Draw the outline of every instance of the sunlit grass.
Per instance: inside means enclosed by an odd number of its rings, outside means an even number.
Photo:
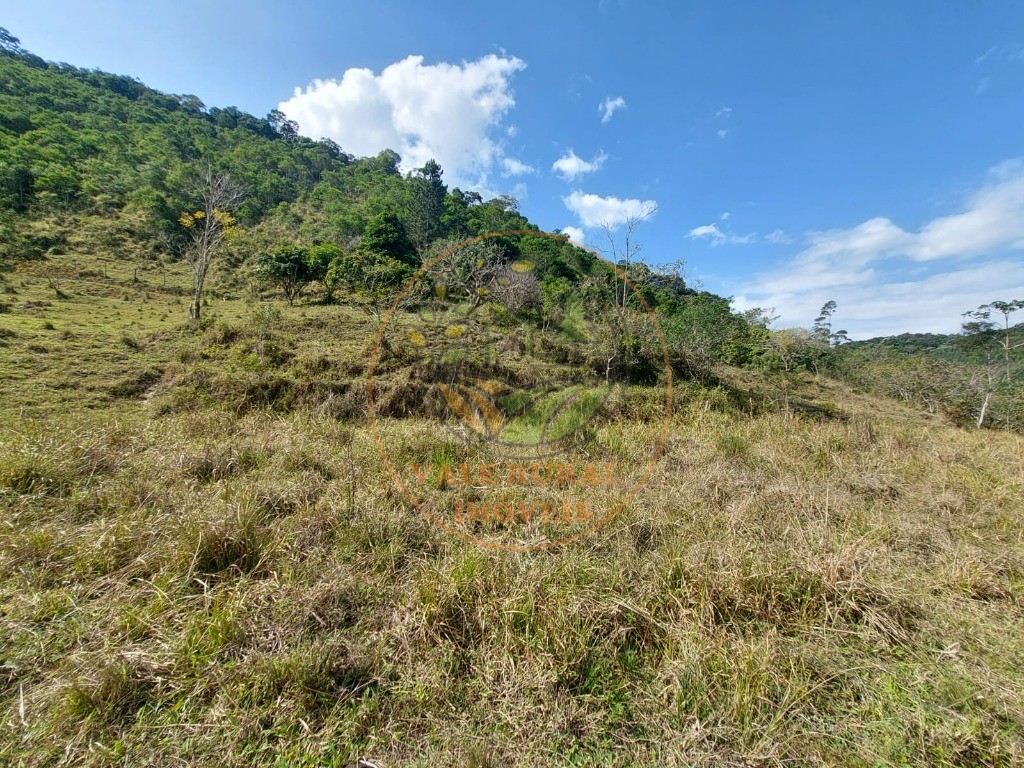
[[[134,296],[128,267],[111,262],[104,277],[62,278],[58,300],[40,271],[8,276],[18,292],[0,318],[0,389],[0,763],[16,765],[347,765],[362,755],[385,765],[1020,765],[1024,698],[1024,546],[1021,541],[1024,450],[1014,434],[955,430],[935,419],[807,376],[786,393],[806,409],[771,407],[774,382],[751,372],[723,371],[719,388],[678,381],[670,428],[648,480],[619,516],[577,543],[527,552],[492,551],[449,535],[410,507],[385,468],[367,415],[364,379],[376,320],[355,310],[306,304],[287,310],[259,348],[250,305],[240,297],[213,298],[207,327],[189,329],[182,295]],[[525,390],[502,399],[509,442],[574,437],[581,455],[642,469],[660,439],[666,391],[656,388],[605,389],[569,383],[557,391]],[[378,424],[394,463],[425,461],[435,476],[467,454],[447,421],[398,407],[417,381],[399,350],[382,365],[381,403],[395,409]],[[397,331],[415,327],[415,316],[401,316]],[[146,287],[161,276],[139,271]]]

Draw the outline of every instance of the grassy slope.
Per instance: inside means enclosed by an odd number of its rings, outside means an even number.
[[[445,534],[404,507],[382,468],[361,411],[363,370],[374,322],[341,308],[293,307],[257,357],[250,307],[240,300],[212,299],[213,325],[196,335],[181,324],[185,308],[182,273],[132,272],[124,262],[91,262],[88,275],[68,256],[23,266],[9,281],[0,322],[0,763],[300,765],[344,765],[360,754],[393,765],[848,764],[1023,765],[1021,713],[1024,709],[1024,544],[1021,540],[1022,445],[1012,434],[955,430],[890,402],[869,400],[829,381],[803,381],[793,394],[827,420],[764,409],[754,417],[731,405],[721,391],[683,385],[666,453],[637,502],[612,524],[574,546],[523,554],[484,551]],[[629,457],[631,440],[656,432],[655,423],[624,423],[624,414],[599,426],[597,437]],[[410,454],[431,452],[431,423],[411,417],[401,432]],[[734,371],[739,387],[766,384]]]

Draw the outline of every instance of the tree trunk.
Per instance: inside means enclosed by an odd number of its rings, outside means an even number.
[[[980,429],[983,425],[989,404],[991,394],[990,392],[986,392],[982,407],[979,416],[976,427]]]
[[[194,273],[193,300],[189,308],[189,316],[192,321],[198,323],[200,319],[203,293],[206,273],[209,265],[204,257],[200,255],[199,260],[196,265]]]

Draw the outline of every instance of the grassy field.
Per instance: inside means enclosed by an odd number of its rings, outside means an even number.
[[[362,757],[390,766],[695,765],[1024,765],[1024,445],[1011,433],[952,429],[939,419],[850,391],[831,380],[797,376],[786,387],[750,372],[722,371],[719,386],[678,382],[668,439],[648,483],[617,519],[577,543],[522,553],[487,549],[448,535],[408,506],[384,468],[366,416],[365,373],[377,321],[346,307],[270,304],[212,294],[203,328],[187,327],[183,272],[64,256],[23,265],[0,286],[0,765],[347,765]],[[590,439],[623,460],[658,432],[657,390],[632,389],[602,410]],[[404,408],[402,370],[394,365],[381,376],[382,409],[393,418],[394,451],[418,456],[436,447],[439,422]]]

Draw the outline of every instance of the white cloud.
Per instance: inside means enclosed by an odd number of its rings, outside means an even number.
[[[561,229],[562,233],[564,234],[572,240],[578,243],[583,243],[585,240],[585,233],[583,229],[572,226],[566,226]]]
[[[723,221],[728,220],[730,216],[730,212],[726,211],[721,214],[720,219]]]
[[[697,227],[689,231],[688,236],[692,239],[698,239],[708,237],[713,240],[724,239],[724,235],[715,224],[710,224]]]
[[[1001,247],[1024,248],[1024,161],[1014,160],[997,166],[990,170],[987,184],[970,197],[963,212],[937,218],[927,223],[916,233],[905,231],[886,217],[876,217],[852,228],[820,232],[812,235],[812,246],[800,255],[811,260],[839,256],[862,263],[883,258],[903,256],[916,261],[928,261],[945,258],[977,256]]]
[[[419,167],[432,157],[442,165],[449,182],[472,186],[482,186],[495,161],[502,158],[501,146],[490,135],[515,103],[511,89],[511,77],[527,65],[516,57],[488,55],[470,63],[424,65],[422,56],[410,56],[383,69],[378,75],[366,68],[347,69],[339,80],[314,80],[306,89],[296,88],[293,97],[280,103],[278,108],[298,123],[301,134],[315,138],[330,137],[346,151],[359,156],[370,156],[390,147],[402,156],[404,169]]]
[[[725,244],[748,244],[754,242],[755,238],[753,233],[741,236],[721,230],[716,223],[700,226],[690,230],[687,235],[692,239],[706,239],[710,241],[712,246],[717,246]],[[724,214],[722,220],[728,219],[728,214]]]
[[[773,244],[791,244],[793,241],[791,237],[782,229],[776,229],[764,237],[766,241]]]
[[[577,156],[571,147],[567,154],[562,156],[552,164],[552,169],[566,181],[571,181],[583,175],[600,169],[608,156],[602,151],[589,162]]]
[[[601,122],[605,123],[609,122],[616,111],[627,106],[626,102],[622,96],[614,97],[607,96],[603,99],[597,108],[602,114]]]
[[[535,173],[535,169],[531,166],[511,157],[502,157],[502,166],[504,171],[504,175],[511,176],[530,174]]]
[[[731,107],[725,106],[715,112],[714,119],[728,119],[733,111]]]
[[[912,331],[956,331],[963,311],[994,299],[1024,295],[1024,262],[1019,251],[1024,250],[1024,163],[1017,159],[992,168],[985,185],[968,198],[961,212],[932,219],[916,232],[906,231],[885,217],[876,217],[851,228],[812,233],[809,246],[778,268],[743,286],[736,301],[739,306],[775,306],[781,315],[781,324],[808,324],[823,303],[832,298],[839,303],[843,318],[835,321],[856,337]]]
[[[741,311],[756,306],[774,306],[781,317],[774,327],[809,326],[823,304],[830,299],[838,302],[838,311],[833,321],[834,328],[847,330],[852,338],[860,339],[901,333],[956,332],[959,328],[962,312],[1001,297],[1024,295],[1024,264],[1018,261],[991,260],[980,264],[916,279],[895,279],[887,282],[870,269],[853,282],[820,291],[810,280],[804,280],[792,291],[778,290],[763,294],[756,282],[746,287],[752,289],[736,297],[733,304]]]
[[[726,136],[728,132],[726,129],[720,129],[717,131],[717,135],[719,139],[724,139]]]
[[[608,226],[614,229],[631,218],[651,216],[658,206],[655,200],[621,199],[614,197],[604,197],[575,190],[569,196],[562,198],[566,207],[577,215],[584,227]]]

